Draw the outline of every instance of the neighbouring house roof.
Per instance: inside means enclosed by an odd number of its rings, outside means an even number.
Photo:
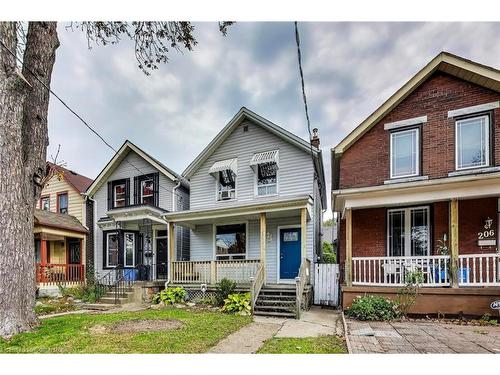
[[[34,225],[37,226],[47,227],[82,233],[88,233],[88,230],[81,224],[77,218],[71,215],[52,212],[50,211],[35,209],[34,216]]]
[[[321,150],[313,146],[307,141],[279,126],[250,110],[244,107],[242,107],[223,129],[219,132],[205,148],[189,165],[185,170],[182,175],[188,179],[192,177],[193,175],[201,166],[215,151],[244,120],[249,120],[267,130],[282,139],[294,145],[305,152],[313,155],[315,163],[315,167],[320,180],[322,201],[325,208],[326,206],[326,189],[323,165],[322,154]]]
[[[461,79],[484,87],[494,91],[500,92],[500,70],[471,61],[447,52],[441,52],[388,99],[376,110],[360,124],[331,151],[337,154],[341,154],[345,151],[383,118],[387,114],[391,111],[428,79],[433,74],[437,71],[443,72]]]
[[[70,184],[74,189],[80,193],[84,193],[88,187],[92,184],[93,180],[90,178],[84,176],[77,173],[72,170],[62,167],[50,162],[46,162],[49,169],[49,173],[53,173],[57,172],[62,173],[64,180]]]
[[[86,195],[93,196],[98,189],[106,182],[109,177],[131,151],[136,153],[148,162],[162,173],[173,181],[178,181],[189,190],[189,182],[184,178],[144,151],[128,140],[127,139],[113,157],[99,174],[92,184],[87,188]]]

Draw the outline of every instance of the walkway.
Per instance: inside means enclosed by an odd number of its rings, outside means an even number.
[[[255,353],[263,344],[267,340],[273,337],[314,337],[322,335],[331,335],[335,334],[342,335],[342,326],[340,312],[314,307],[310,310],[303,313],[300,320],[260,317],[255,317],[253,322],[222,340],[214,347],[208,353],[224,353],[247,354]]]
[[[412,321],[404,322],[363,322],[346,319],[348,335],[352,353],[475,353],[495,353],[500,354],[500,327],[490,326],[480,326],[449,324],[445,323]]]

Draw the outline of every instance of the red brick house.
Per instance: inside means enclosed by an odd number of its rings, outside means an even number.
[[[355,296],[367,293],[394,296],[411,270],[423,273],[423,288],[412,312],[481,315],[485,313],[498,314],[489,307],[492,301],[500,299],[500,256],[498,250],[500,200],[500,70],[442,52],[431,61],[345,138],[332,151],[332,205],[340,220],[339,249],[341,267],[344,271],[342,291],[344,308],[349,306]]]

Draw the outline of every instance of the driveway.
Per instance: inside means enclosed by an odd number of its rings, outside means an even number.
[[[346,319],[348,340],[350,344],[351,352],[363,354],[370,353],[493,353],[500,354],[500,326],[478,326],[450,324],[446,323],[413,321],[403,322],[363,322]]]

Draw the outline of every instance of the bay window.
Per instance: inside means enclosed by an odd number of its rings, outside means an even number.
[[[482,116],[457,120],[455,126],[456,158],[456,170],[475,168],[487,166],[490,164],[490,143],[489,116],[484,115]]]
[[[246,259],[246,224],[235,224],[233,225],[219,225],[215,226],[215,250],[216,260],[229,260]]]
[[[425,206],[423,207],[401,208],[388,210],[387,219],[387,240],[388,256],[423,256],[430,255],[430,230],[429,207]]]
[[[127,267],[134,267],[135,265],[135,234],[130,232],[125,232],[124,235],[124,266]]]
[[[390,134],[390,178],[399,178],[417,176],[420,174],[419,168],[420,161],[419,150],[419,128],[412,129],[394,132]]]

